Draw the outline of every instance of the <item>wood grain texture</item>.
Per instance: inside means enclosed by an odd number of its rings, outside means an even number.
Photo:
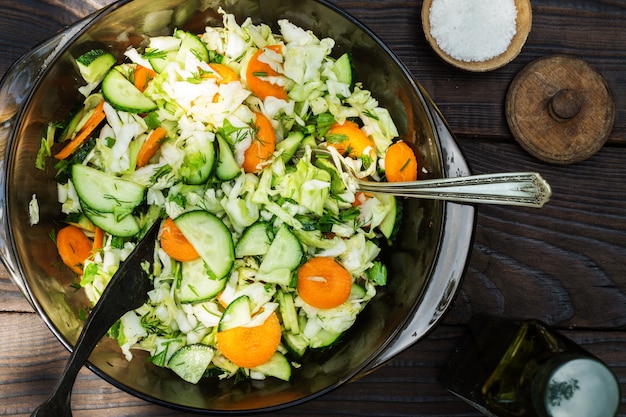
[[[338,4],[369,26],[400,58],[437,103],[450,124],[474,173],[533,170],[541,173],[553,187],[553,200],[540,210],[495,206],[478,206],[473,248],[462,287],[441,325],[426,338],[373,373],[317,399],[275,414],[283,416],[478,416],[482,415],[446,391],[438,382],[438,371],[459,339],[472,313],[491,313],[519,317],[534,317],[550,323],[605,361],[617,375],[626,394],[626,159],[626,13],[624,0],[533,0],[533,28],[521,55],[509,65],[487,74],[473,74],[452,68],[436,57],[424,38],[420,21],[421,0],[336,0]],[[572,166],[552,166],[533,158],[512,140],[504,115],[505,94],[513,77],[532,60],[557,53],[583,58],[604,76],[615,97],[616,120],[607,145],[590,159]],[[0,416],[25,416],[47,396],[69,356],[11,282],[4,268],[0,268]],[[19,2],[0,0],[0,76],[20,54],[76,19],[111,0],[26,0]],[[185,416],[126,394],[83,369],[74,392],[75,416]],[[626,416],[626,403],[618,415]]]

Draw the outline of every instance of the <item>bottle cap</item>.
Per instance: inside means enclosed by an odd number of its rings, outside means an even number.
[[[619,385],[613,373],[600,361],[586,356],[560,355],[548,361],[536,375],[533,383],[532,394],[534,405],[540,416],[545,417],[611,417],[616,415],[620,401],[620,390]]]

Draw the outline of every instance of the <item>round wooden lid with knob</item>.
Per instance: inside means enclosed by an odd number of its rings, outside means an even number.
[[[508,90],[506,101],[506,115],[509,128],[519,144],[532,155],[546,162],[557,164],[570,164],[580,162],[595,154],[605,143],[611,131],[615,115],[615,105],[607,84],[603,77],[584,61],[576,58],[558,55],[543,58],[533,61],[517,74]]]

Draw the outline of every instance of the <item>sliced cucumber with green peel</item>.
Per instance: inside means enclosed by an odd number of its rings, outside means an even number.
[[[223,181],[227,181],[235,178],[242,172],[241,168],[236,161],[234,154],[226,140],[218,134],[217,136],[218,148],[218,158],[216,170],[216,176]]]
[[[207,47],[197,35],[180,30],[176,30],[175,36],[181,38],[181,45],[177,54],[176,60],[181,63],[185,63],[186,57],[190,53],[196,56],[200,61],[207,62],[209,61],[209,53]]]
[[[298,131],[289,133],[289,135],[276,145],[276,151],[282,151],[281,157],[286,164],[289,160],[293,157],[300,146],[304,138],[304,133]]]
[[[206,268],[204,261],[200,257],[199,259],[182,263],[182,278],[180,281],[180,303],[199,303],[211,299],[224,289],[227,281],[225,277],[221,279],[216,279],[210,276],[210,272]]]
[[[294,334],[288,331],[283,333],[282,338],[288,351],[292,354],[297,358],[301,358],[309,347],[309,342],[307,338],[302,333],[298,334]]]
[[[144,186],[82,164],[76,164],[72,166],[72,181],[75,189],[82,203],[97,212],[123,214],[131,211],[143,201],[146,189]]]
[[[271,358],[266,362],[256,367],[252,368],[253,371],[259,372],[267,376],[277,378],[285,381],[289,381],[291,377],[291,366],[289,362],[284,355],[279,352],[275,352]]]
[[[259,271],[267,273],[281,269],[286,269],[293,271],[301,262],[303,254],[303,249],[298,239],[286,224],[282,224],[276,234],[270,246],[259,267]]]
[[[188,142],[184,150],[185,153],[180,171],[185,183],[193,185],[204,184],[213,172],[215,165],[215,150],[213,141],[207,140],[195,140],[192,142]]]
[[[160,73],[166,68],[169,63],[175,61],[178,53],[178,51],[169,51],[162,54],[163,55],[155,56],[148,59],[152,67],[155,72]]]
[[[76,61],[80,74],[87,83],[91,84],[100,82],[111,68],[116,63],[116,59],[114,55],[101,49],[95,49],[87,52],[78,57]]]
[[[251,322],[251,303],[250,298],[246,295],[242,295],[231,302],[226,308],[218,325],[218,331],[225,331],[234,328],[243,326]]]
[[[85,215],[92,223],[111,235],[119,237],[131,237],[136,235],[140,232],[141,228],[137,219],[132,214],[128,214],[122,217],[112,213],[99,212],[83,204],[81,205]]]
[[[293,294],[279,290],[276,295],[277,300],[279,304],[279,310],[284,328],[291,333],[295,335],[299,334],[300,330],[298,320],[298,314],[294,303]]]
[[[391,208],[378,227],[382,234],[391,242],[397,233],[398,231],[402,213],[402,208],[401,204],[398,204],[397,200],[394,196],[390,195],[380,195],[376,198],[382,199],[386,199]]]
[[[214,274],[213,278],[218,280],[229,274],[234,262],[234,246],[231,233],[227,226],[218,217],[211,213],[199,210],[185,213],[175,219],[174,221],[185,237],[190,242],[207,265],[209,271]]]
[[[320,348],[327,347],[333,344],[338,341],[342,333],[338,333],[330,332],[321,328],[317,333],[310,338],[309,342],[311,348]]]
[[[185,381],[195,384],[199,382],[210,364],[213,358],[215,351],[212,347],[201,344],[193,344],[184,346],[175,352],[170,359],[168,363],[168,367]]]
[[[271,226],[266,222],[262,221],[253,224],[245,229],[235,248],[235,254],[237,258],[242,258],[245,256],[264,256],[268,251],[271,244]]]
[[[353,80],[353,72],[352,61],[351,57],[349,53],[345,53],[337,59],[334,63],[332,69],[336,76],[338,81],[352,86]]]
[[[107,73],[102,82],[102,92],[105,98],[112,106],[118,110],[133,113],[148,113],[157,109],[157,104],[135,87],[133,83],[126,78],[123,74],[114,67]]]

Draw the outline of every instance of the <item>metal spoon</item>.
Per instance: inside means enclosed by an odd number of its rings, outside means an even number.
[[[406,182],[385,182],[365,181],[357,177],[354,169],[330,146],[330,150],[316,148],[312,149],[312,155],[316,158],[328,158],[342,174],[342,178],[348,187],[352,187],[361,191],[390,194],[401,197],[407,197],[444,200],[465,203],[481,203],[535,207],[542,207],[550,198],[552,193],[550,185],[536,172],[518,172],[477,175]]]
[[[147,294],[152,287],[144,263],[153,259],[156,239],[159,231],[160,221],[156,221],[137,245],[129,256],[121,265],[105,289],[101,297],[88,317],[64,371],[60,379],[47,401],[34,410],[31,416],[46,417],[72,417],[71,406],[71,395],[76,376],[101,338],[105,335],[114,323],[125,313],[141,306],[147,299]]]

